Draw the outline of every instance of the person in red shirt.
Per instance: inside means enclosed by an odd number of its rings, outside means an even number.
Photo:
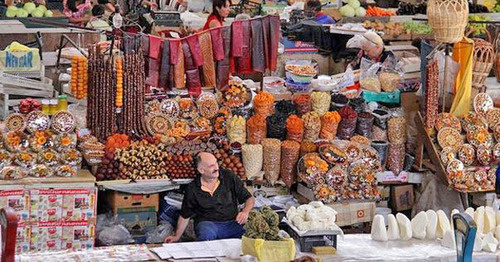
[[[218,27],[222,26],[225,18],[229,15],[230,9],[230,4],[231,4],[229,0],[213,0],[213,7],[212,12],[207,19],[207,20],[203,28],[203,30],[205,30],[211,28]]]

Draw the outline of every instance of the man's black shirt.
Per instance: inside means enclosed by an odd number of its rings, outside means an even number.
[[[243,204],[251,195],[245,187],[243,183],[238,177],[228,170],[221,170],[219,172],[219,179],[220,183],[213,195],[201,189],[201,177],[199,174],[186,188],[185,193],[180,214],[183,218],[194,218],[196,223],[203,221],[225,221],[234,220],[238,213],[238,205]]]

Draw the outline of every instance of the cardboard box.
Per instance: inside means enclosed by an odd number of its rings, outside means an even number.
[[[126,208],[134,208],[151,207],[151,206],[155,207],[155,211],[158,211],[159,203],[159,194],[128,194],[117,191],[108,191],[107,196],[108,204],[115,214],[119,213],[119,209]]]
[[[251,181],[251,184],[247,184],[246,187],[249,192],[255,197],[260,196],[258,195],[265,197],[270,197],[280,195],[288,195],[289,193],[289,189],[284,185],[276,183],[274,186],[268,185],[267,186],[267,182],[263,181],[259,181],[255,180],[256,181]]]
[[[16,254],[19,254],[26,253],[31,250],[30,249],[30,239],[31,235],[30,232],[30,227],[24,222],[19,222],[17,227],[16,244]]]
[[[360,223],[371,222],[375,214],[376,207],[375,202],[350,202],[346,203],[337,203],[328,205],[338,212],[336,218],[336,224],[339,226],[346,226],[355,224]]]
[[[31,232],[30,251],[54,251],[61,250],[62,225],[60,221],[54,222],[40,222],[31,226]]]
[[[4,190],[0,191],[0,207],[8,206],[14,209],[18,216],[19,221],[24,222],[29,221],[30,215],[30,200],[29,191],[24,189],[17,189],[13,190]]]
[[[123,226],[129,230],[130,234],[134,237],[144,236],[145,233],[157,227],[157,212],[136,212],[134,213],[118,213],[117,217],[120,222]]]
[[[62,221],[88,221],[96,218],[96,208],[97,192],[96,188],[85,188],[83,189],[68,189],[63,192],[62,213]]]
[[[392,206],[395,211],[403,211],[407,210],[412,209],[415,200],[414,199],[414,190],[413,185],[405,185],[401,186],[394,186],[392,189],[391,194],[391,198]]]
[[[61,193],[61,189],[30,189],[31,211],[31,222],[37,222],[60,221],[62,217],[62,210],[63,194]]]
[[[62,234],[61,247],[63,250],[72,248],[79,249],[88,249],[93,248],[95,239],[95,225],[89,222],[85,221],[72,221],[70,222],[66,221],[62,223]]]

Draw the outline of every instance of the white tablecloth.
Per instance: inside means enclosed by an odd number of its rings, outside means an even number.
[[[379,242],[371,240],[370,234],[350,234],[343,237],[339,236],[337,246],[337,255],[323,258],[323,261],[428,261],[453,262],[457,261],[456,250],[446,248],[440,245],[439,241],[435,240],[422,240],[412,239],[408,241],[396,240],[398,241]],[[497,256],[500,260],[500,253],[498,250],[497,253],[475,252],[473,255],[473,261],[497,261]]]

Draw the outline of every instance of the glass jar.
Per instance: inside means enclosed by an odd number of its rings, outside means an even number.
[[[47,115],[50,115],[50,100],[48,99],[44,99],[41,101],[42,107],[42,112]]]
[[[59,95],[58,98],[57,111],[67,111],[68,106],[68,102],[67,97],[66,95]]]
[[[58,103],[58,99],[50,99],[50,103],[49,112],[50,115],[55,115],[53,114],[57,113]]]

